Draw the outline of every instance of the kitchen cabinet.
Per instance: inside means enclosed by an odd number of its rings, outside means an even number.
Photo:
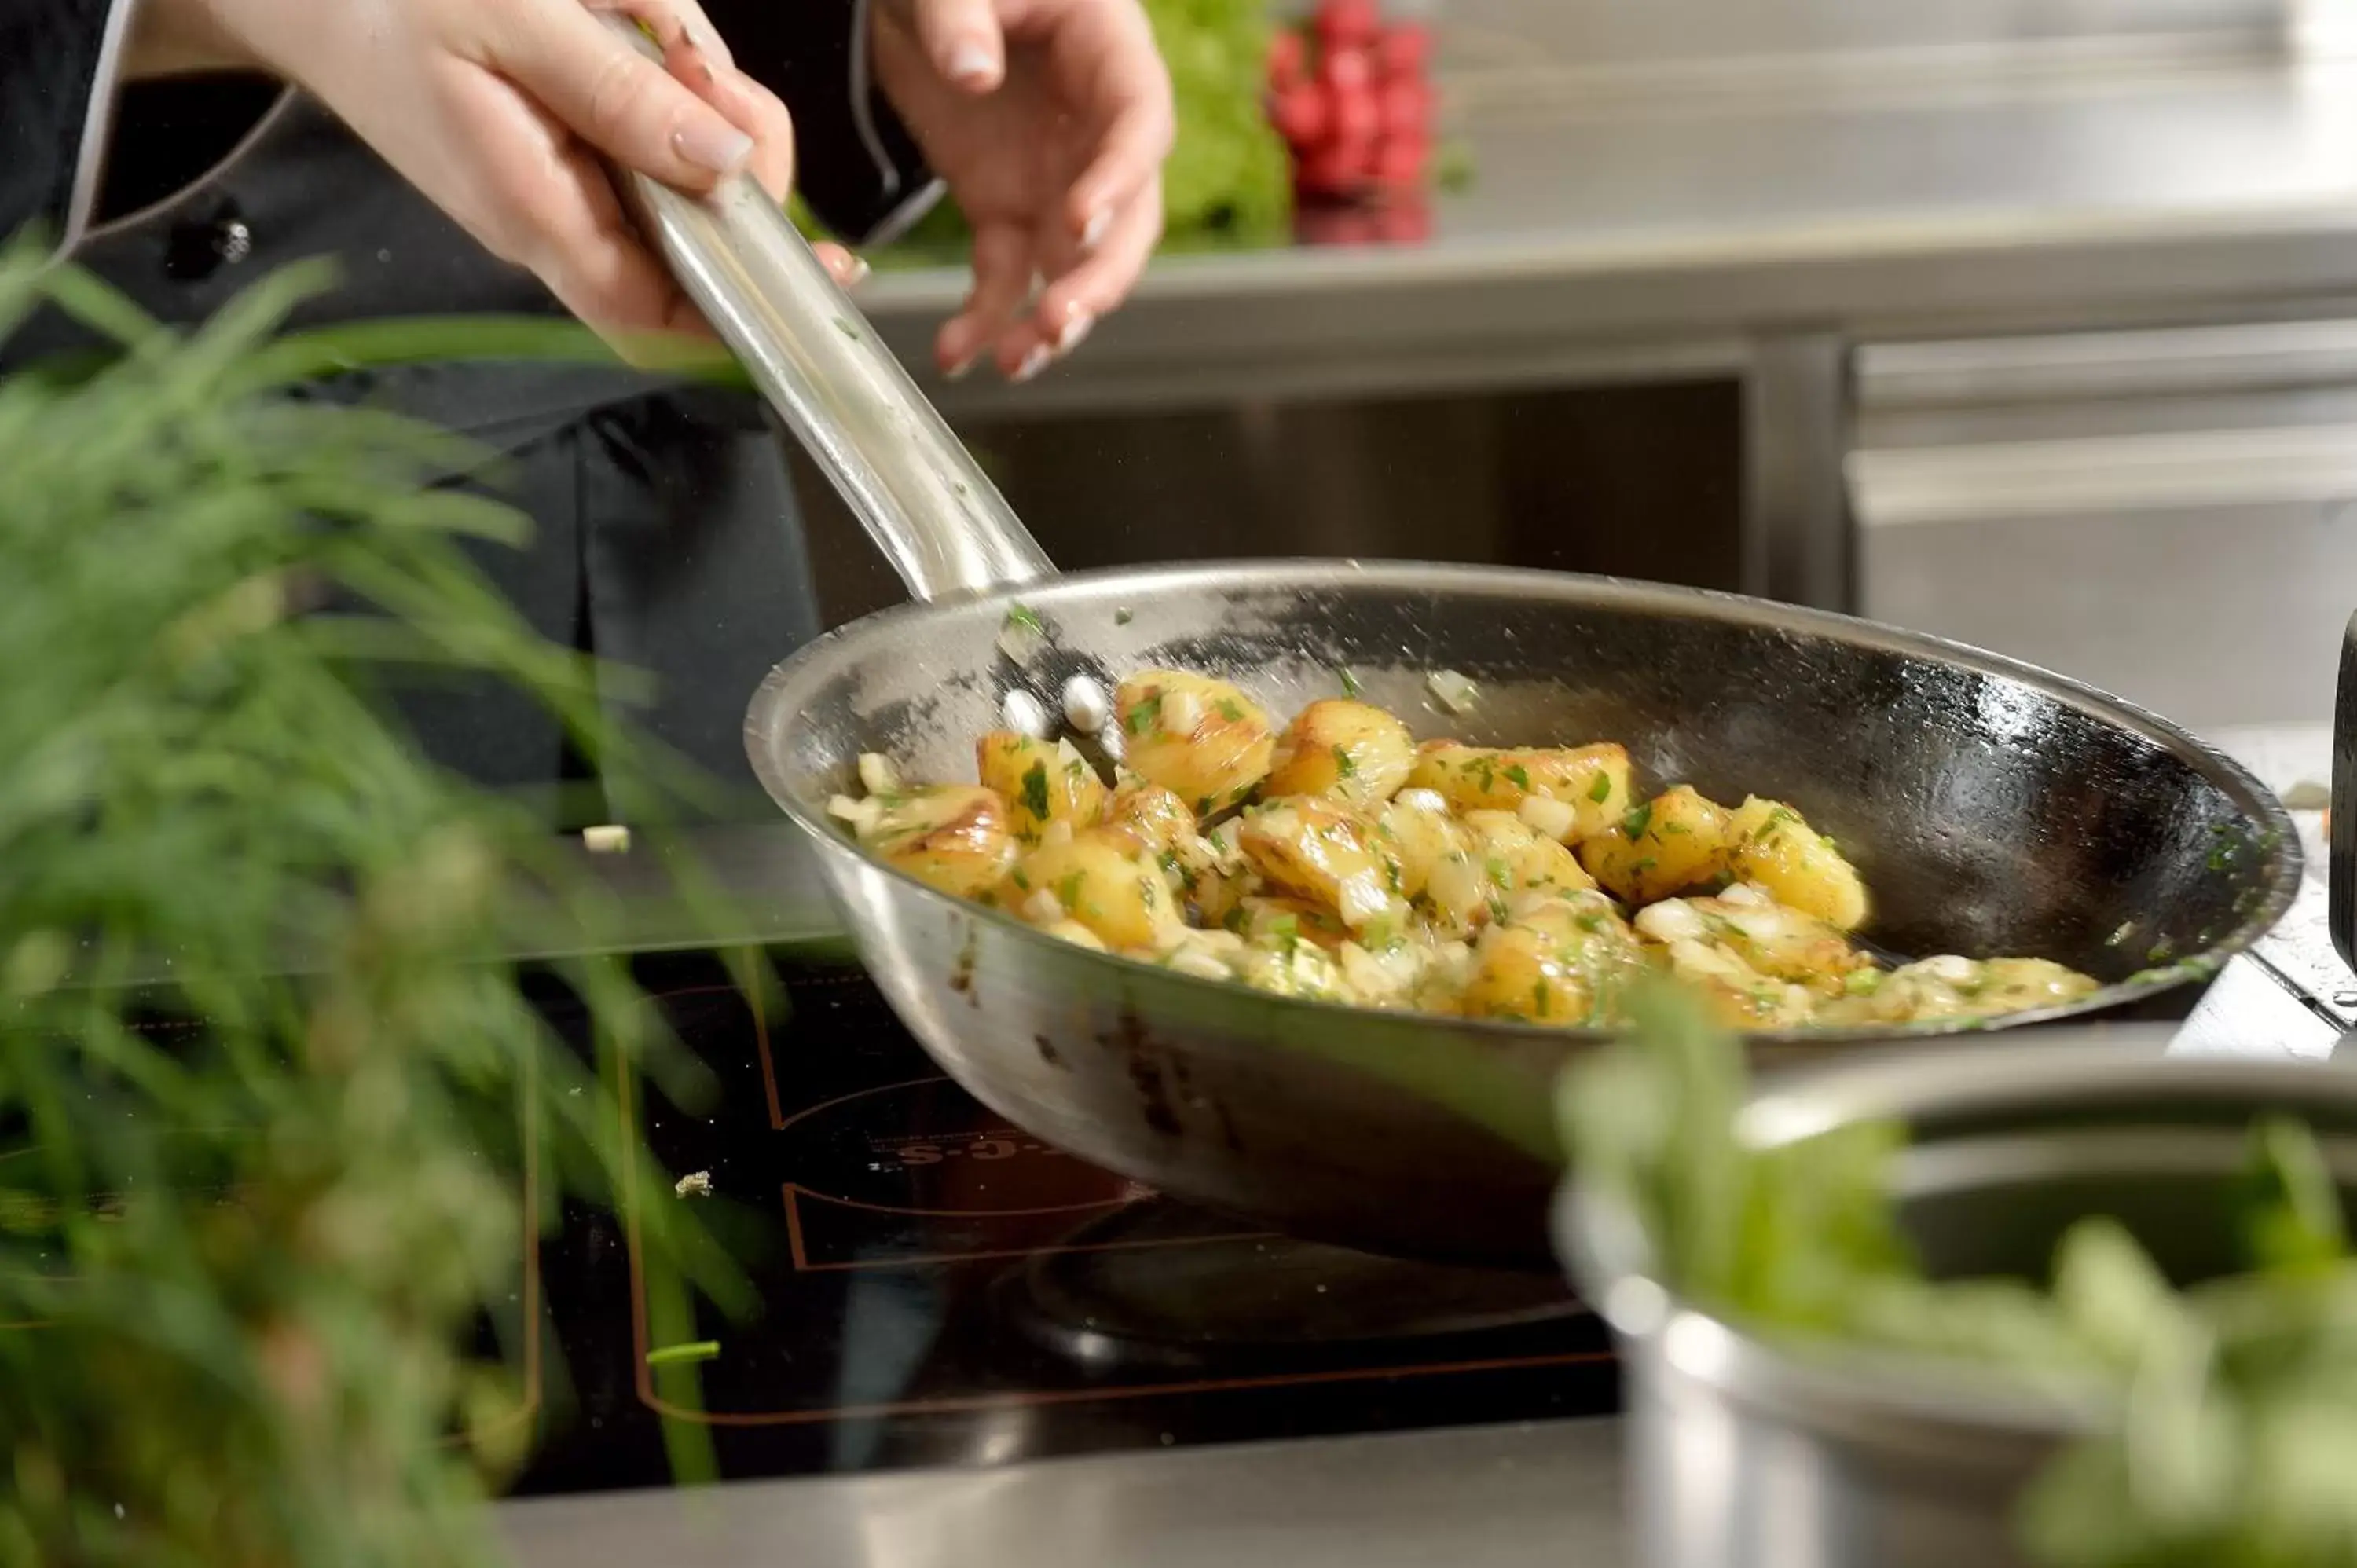
[[[1856,355],[1854,444],[1846,466],[1858,534],[1860,605],[1867,614],[1997,650],[2081,677],[2200,728],[2326,719],[2330,712],[2341,628],[2357,607],[2357,318],[2336,318],[1867,347]]]

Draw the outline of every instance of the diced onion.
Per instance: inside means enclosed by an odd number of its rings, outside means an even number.
[[[1022,912],[1026,918],[1036,924],[1051,926],[1064,919],[1067,911],[1050,890],[1040,888],[1032,892],[1023,906]]]
[[[584,846],[592,854],[626,854],[631,843],[630,832],[626,824],[604,824],[586,828],[583,832]]]
[[[1202,713],[1200,699],[1193,692],[1171,692],[1165,695],[1160,709],[1163,731],[1172,736],[1184,736],[1192,735],[1201,722]]]
[[[1418,787],[1402,789],[1394,799],[1396,804],[1414,811],[1438,814],[1445,813],[1448,808],[1446,799],[1437,791],[1426,788]]]
[[[1191,946],[1185,946],[1172,952],[1166,961],[1166,966],[1174,972],[1210,981],[1227,981],[1234,978],[1227,965],[1212,955]]]
[[[871,795],[898,792],[901,787],[896,768],[888,757],[880,754],[866,753],[858,757],[857,771],[863,788]]]
[[[851,827],[856,837],[865,840],[872,834],[877,815],[881,809],[880,802],[871,798],[859,800],[839,794],[831,798],[828,807],[829,814]]]
[[[1476,699],[1477,686],[1469,677],[1452,670],[1446,670],[1427,675],[1426,684],[1437,702],[1450,714],[1461,714],[1470,710]]]
[[[1060,919],[1046,926],[1048,933],[1060,940],[1093,951],[1103,952],[1108,950],[1101,939],[1086,926],[1071,919]]]
[[[1516,814],[1522,822],[1542,835],[1561,842],[1570,838],[1576,825],[1577,814],[1573,806],[1545,796],[1527,795],[1519,804]]]
[[[1980,967],[1971,960],[1956,955],[1943,955],[1921,961],[1918,972],[1943,983],[1958,984],[1969,983],[1976,977]]]
[[[1707,925],[1700,912],[1684,899],[1670,899],[1649,906],[1638,911],[1632,923],[1641,934],[1663,944],[1701,940],[1707,935]]]
[[[1067,722],[1073,730],[1084,735],[1097,735],[1104,726],[1111,712],[1110,699],[1101,683],[1088,674],[1075,674],[1065,682],[1061,693],[1062,709]]]
[[[1727,904],[1739,906],[1773,907],[1773,897],[1756,884],[1741,883],[1727,887],[1719,897]]]

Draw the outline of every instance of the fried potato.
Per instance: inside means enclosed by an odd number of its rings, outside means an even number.
[[[2066,1004],[2089,995],[2099,987],[2094,980],[2046,960],[2014,958],[1975,961],[1948,954],[1910,963],[1886,974],[1867,971],[1853,979],[1850,996],[1824,1010],[1823,1023],[1851,1026],[1890,1026],[1986,1016]]]
[[[1359,809],[1378,809],[1404,786],[1415,763],[1414,742],[1405,724],[1385,711],[1354,700],[1332,699],[1314,702],[1301,711],[1275,744],[1271,770],[1261,788],[1265,798],[1312,794],[1329,797]]]
[[[1636,929],[1645,939],[1666,945],[1680,940],[1701,941],[1727,950],[1767,978],[1800,983],[1822,996],[1839,997],[1847,992],[1851,976],[1872,968],[1871,957],[1855,948],[1841,932],[1813,917],[1781,906],[1752,885],[1738,885],[1717,897],[1663,900],[1641,910],[1635,918]]]
[[[1181,671],[1147,671],[1122,682],[1114,695],[1114,717],[1120,725],[1126,766],[1145,779],[1172,790],[1201,818],[1243,802],[1267,774],[1275,747],[1275,733],[1265,713],[1231,682]]]
[[[1335,911],[1351,931],[1361,931],[1380,923],[1402,924],[1407,912],[1399,868],[1370,820],[1342,806],[1313,797],[1290,797],[1254,811],[1238,826],[1237,843],[1255,870],[1275,886]]]
[[[994,790],[979,786],[945,785],[919,787],[869,798],[875,808],[863,825],[855,823],[860,842],[876,851],[883,859],[943,892],[970,898],[997,886],[1018,852],[1009,806]]]
[[[1474,842],[1440,795],[1428,789],[1408,789],[1388,802],[1376,821],[1378,836],[1400,867],[1402,892],[1410,898],[1424,893],[1435,869],[1450,855],[1469,854]]]
[[[1419,748],[1407,787],[1433,789],[1458,809],[1516,811],[1526,798],[1536,796],[1569,806],[1574,812],[1564,840],[1574,843],[1601,831],[1627,811],[1631,804],[1630,765],[1626,748],[1611,742],[1572,748],[1480,748],[1438,739]]]
[[[1678,786],[1626,813],[1618,822],[1580,843],[1577,857],[1601,886],[1626,903],[1641,906],[1724,875],[1728,865],[1730,820],[1726,811],[1686,786]]]
[[[1062,842],[1044,843],[1018,860],[998,891],[998,901],[1034,924],[1049,928],[1067,918],[1084,926],[1110,949],[1152,948],[1180,925],[1178,896],[1170,879],[1158,862],[1125,835],[1098,827]]]
[[[1006,729],[985,734],[976,744],[980,781],[1010,803],[1015,836],[1027,844],[1039,843],[1049,825],[1060,822],[1076,832],[1097,824],[1107,797],[1105,787],[1079,752],[1066,740],[1044,741]]]
[[[1867,893],[1859,875],[1828,839],[1813,831],[1798,811],[1781,803],[1752,797],[1734,813],[1727,829],[1733,845],[1732,870],[1739,879],[1760,886],[1781,905],[1813,916],[1845,932],[1864,926],[1869,911]]]
[[[1534,892],[1570,893],[1592,890],[1597,885],[1574,854],[1561,843],[1533,830],[1517,816],[1500,811],[1478,811],[1466,813],[1464,823],[1479,843],[1486,879],[1507,896]]]

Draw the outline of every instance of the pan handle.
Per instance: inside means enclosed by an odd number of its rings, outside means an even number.
[[[2357,968],[2357,616],[2352,616],[2344,632],[2334,712],[2328,863],[2329,925],[2332,943],[2344,961]]]
[[[680,284],[828,477],[916,599],[923,600],[1017,585],[1054,575],[1054,567],[996,489],[827,272],[781,208],[748,174],[731,177],[708,198],[691,197],[640,173],[616,170],[619,195]],[[652,59],[662,51],[624,14],[608,11],[608,22]]]

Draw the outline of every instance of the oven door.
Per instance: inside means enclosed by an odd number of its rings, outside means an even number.
[[[1861,534],[1860,599],[1867,615],[2008,653],[2088,681],[2198,728],[2329,719],[2341,630],[2357,603],[2357,319],[1989,341],[1881,345],[1862,350],[1857,362],[1858,423],[1848,478]]]

